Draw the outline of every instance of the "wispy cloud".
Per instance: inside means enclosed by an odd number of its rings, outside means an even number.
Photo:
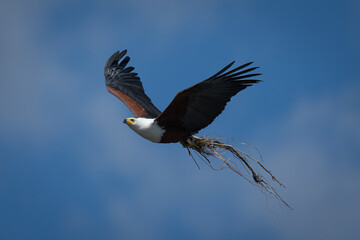
[[[0,76],[2,80],[0,89],[1,131],[10,139],[19,135],[14,133],[21,133],[22,137],[32,136],[32,139],[45,138],[55,134],[62,125],[64,119],[59,119],[58,112],[61,111],[61,103],[65,100],[74,95],[73,88],[69,87],[76,85],[74,77],[61,66],[55,56],[47,54],[37,42],[37,36],[39,23],[40,19],[36,13],[39,10],[36,2],[27,8],[19,7],[17,2],[10,2],[1,11],[1,15],[7,16],[6,22],[10,24],[0,41],[2,52],[0,57],[1,67]]]
[[[360,112],[356,104],[359,100],[359,85],[351,85],[336,92],[325,87],[319,96],[304,96],[305,88],[300,91],[302,96],[291,109],[276,109],[283,115],[269,116],[274,122],[264,119],[262,128],[248,140],[262,151],[267,167],[288,186],[282,193],[295,210],[291,212],[279,210],[277,201],[269,199],[230,171],[213,171],[202,164],[200,172],[180,144],[163,145],[146,142],[121,123],[130,113],[124,105],[106,92],[102,77],[102,66],[110,51],[129,46],[141,52],[142,44],[147,44],[148,52],[162,49],[169,54],[178,51],[177,44],[170,45],[174,52],[166,51],[166,45],[176,38],[180,42],[184,40],[181,35],[188,28],[195,32],[223,20],[222,25],[238,31],[231,43],[235,47],[245,34],[237,22],[231,25],[220,12],[223,1],[199,1],[188,3],[177,1],[134,1],[128,2],[106,1],[100,6],[55,2],[32,1],[26,5],[24,1],[10,1],[0,7],[0,28],[4,33],[0,39],[0,79],[0,121],[1,141],[9,142],[16,150],[19,142],[25,142],[32,157],[25,153],[11,154],[17,160],[9,164],[2,158],[4,172],[11,168],[12,178],[1,181],[3,185],[15,183],[0,189],[17,188],[17,200],[9,197],[2,210],[22,206],[29,199],[36,203],[25,205],[35,209],[31,214],[52,214],[53,236],[58,231],[76,232],[81,236],[94,232],[107,233],[113,238],[173,239],[174,233],[181,233],[182,238],[214,239],[243,237],[279,239],[298,239],[313,238],[342,239],[360,235],[357,227],[360,195],[355,185],[360,182],[358,161],[360,136]],[[272,62],[277,51],[298,57],[299,51],[273,44],[283,41],[291,25],[279,29],[282,35],[274,34],[265,22],[274,15],[270,12],[268,18],[262,18],[250,28],[268,29],[272,37],[271,46],[264,44],[263,35],[251,32],[263,48],[275,49],[269,56]],[[208,58],[212,51],[229,43],[216,38],[220,41],[208,46],[201,60]],[[163,61],[162,69],[151,67],[155,77],[174,66]],[[154,98],[167,94],[162,83],[152,89]],[[179,64],[175,73],[193,74],[184,64]],[[233,130],[229,124],[219,126],[243,138],[239,129]],[[294,77],[292,81],[309,86],[315,82]],[[292,72],[300,69],[297,64],[280,67]],[[22,192],[24,188],[38,190],[36,197]],[[34,142],[46,144],[47,148],[33,148]],[[41,202],[46,202],[49,209],[36,209]],[[28,176],[28,186],[21,181],[24,171]],[[52,163],[47,165],[37,160],[38,155]],[[183,63],[190,57],[185,54],[176,61]],[[101,221],[105,226],[102,232],[95,229]],[[226,123],[234,123],[230,111]],[[210,36],[205,30],[200,42]],[[43,183],[33,176],[41,173]],[[144,86],[150,86],[156,82],[145,81]],[[249,123],[246,127],[253,130],[257,127]],[[52,197],[48,195],[49,189],[55,189]],[[23,233],[39,234],[28,229]],[[310,69],[311,74],[317,73],[315,67]],[[172,87],[174,83],[168,81],[166,86]],[[0,220],[8,220],[5,214]],[[279,91],[278,85],[271,90]],[[33,226],[24,220],[24,225]],[[247,47],[234,50],[240,52]],[[287,72],[280,77],[286,79]],[[254,19],[259,17],[253,11]],[[233,52],[233,46],[226,51]],[[316,38],[320,43],[324,38]],[[317,60],[325,57],[317,55]],[[178,82],[188,80],[179,78]],[[288,84],[282,90],[287,91]],[[57,187],[62,189],[59,195]],[[39,220],[39,226],[45,223]]]
[[[360,133],[359,129],[360,111],[353,103],[359,101],[359,86],[355,85],[339,92],[316,97],[310,97],[305,100],[300,100],[299,103],[289,115],[275,124],[265,131],[268,136],[263,143],[263,149],[267,157],[267,163],[271,163],[271,169],[285,181],[287,188],[284,192],[295,209],[293,213],[277,216],[262,215],[283,235],[284,239],[302,239],[306,238],[347,239],[360,234],[357,224],[357,217],[360,213],[358,203],[360,199],[360,191],[352,184],[360,182],[360,167],[356,162],[356,157],[359,153],[360,145],[359,146]]]

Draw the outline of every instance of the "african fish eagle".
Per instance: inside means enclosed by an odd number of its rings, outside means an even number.
[[[232,62],[214,75],[207,79],[197,84],[178,93],[166,109],[162,112],[153,104],[150,98],[146,95],[138,74],[133,71],[135,67],[127,66],[130,59],[128,55],[124,58],[128,50],[115,52],[107,61],[104,68],[105,81],[107,90],[121,100],[130,110],[133,114],[135,118],[125,118],[124,123],[141,136],[153,142],[160,143],[170,143],[191,141],[196,133],[210,124],[224,109],[227,103],[235,95],[240,91],[260,81],[250,78],[260,75],[259,73],[249,73],[258,68],[256,67],[247,68],[252,62],[247,63],[228,71],[235,61]]]
[[[292,209],[290,205],[278,194],[276,189],[257,171],[250,165],[255,163],[270,176],[272,180],[282,186],[275,176],[258,161],[246,153],[231,145],[222,142],[215,138],[199,137],[193,136],[199,131],[209,125],[223,110],[232,97],[245,88],[259,82],[260,81],[252,78],[261,74],[257,73],[250,73],[259,67],[248,67],[252,62],[247,63],[233,69],[229,70],[234,63],[234,61],[209,78],[197,84],[178,93],[172,101],[163,112],[154,106],[150,98],[146,95],[138,74],[133,71],[135,67],[127,66],[130,59],[128,56],[124,57],[128,51],[116,51],[107,61],[104,68],[105,81],[107,90],[116,96],[128,107],[133,114],[135,118],[125,118],[124,123],[141,136],[153,142],[160,143],[172,143],[179,142],[188,150],[189,154],[194,160],[198,167],[200,168],[190,150],[195,151],[200,158],[208,162],[211,167],[209,158],[213,157],[223,162],[225,166],[246,179],[250,182],[252,181],[242,173],[232,161],[228,159],[222,154],[224,151],[232,154],[235,159],[240,160],[245,168],[251,175],[254,183],[267,192],[282,202],[290,209]]]

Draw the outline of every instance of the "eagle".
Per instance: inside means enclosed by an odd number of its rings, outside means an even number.
[[[232,97],[242,90],[260,81],[252,78],[262,74],[258,73],[250,73],[259,67],[249,67],[253,62],[249,62],[230,70],[235,61],[232,62],[212,76],[201,82],[178,93],[166,109],[162,112],[155,106],[145,92],[140,78],[132,66],[127,66],[130,60],[130,56],[126,56],[127,50],[115,52],[107,61],[104,68],[105,82],[107,90],[118,98],[127,106],[134,116],[134,117],[125,118],[123,122],[128,125],[131,129],[144,138],[156,143],[174,143],[179,142],[183,144],[193,142],[194,135],[213,122],[216,117],[221,114],[225,107]]]
[[[134,116],[125,118],[123,122],[139,135],[148,140],[157,143],[174,143],[179,142],[186,148],[196,164],[200,168],[191,152],[194,151],[198,157],[213,168],[209,159],[214,158],[220,160],[223,165],[216,169],[228,168],[248,181],[254,183],[292,209],[278,193],[276,189],[257,171],[253,164],[270,176],[272,180],[281,186],[285,186],[277,180],[273,174],[254,158],[233,145],[223,143],[220,139],[194,136],[201,130],[213,122],[217,116],[221,114],[232,97],[242,90],[261,81],[253,78],[262,74],[253,72],[259,67],[250,67],[252,61],[231,69],[235,62],[235,60],[210,77],[178,93],[162,113],[146,94],[139,76],[134,71],[134,67],[128,65],[130,58],[127,54],[127,50],[115,52],[107,61],[104,68],[105,83],[107,90],[118,98],[127,106]],[[236,163],[226,157],[226,152],[240,161],[250,177],[246,175],[238,168]]]

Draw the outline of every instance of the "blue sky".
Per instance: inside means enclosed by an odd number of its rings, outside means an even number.
[[[360,5],[358,1],[221,1],[215,0],[201,1],[23,1],[1,1],[0,8],[0,239],[279,239],[356,239],[360,237],[359,215],[360,151],[360,85],[359,81],[360,69]],[[202,163],[200,172],[179,144],[153,144],[138,136],[121,122],[132,113],[104,88],[103,64],[114,51],[128,49],[132,64],[142,79],[146,92],[162,111],[178,92],[208,77],[233,60],[240,64],[252,60],[260,68],[262,83],[247,89],[235,97],[213,124],[199,133],[226,136],[248,142],[260,149],[266,166],[288,187],[280,192],[295,209],[290,211],[229,171],[213,171]]]

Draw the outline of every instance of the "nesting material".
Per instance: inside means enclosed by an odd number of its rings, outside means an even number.
[[[205,136],[199,137],[194,136],[185,141],[180,142],[187,149],[189,154],[196,164],[198,168],[200,168],[196,160],[196,156],[202,160],[214,170],[220,170],[227,168],[231,170],[248,181],[250,183],[258,187],[262,190],[280,201],[290,209],[292,209],[288,203],[279,195],[275,187],[273,187],[265,177],[266,176],[271,178],[273,182],[281,187],[285,187],[263,164],[248,154],[240,150],[235,146],[222,142],[223,140],[237,142],[236,140],[225,138],[210,138]],[[255,147],[251,148],[257,152],[261,160],[261,155]],[[239,143],[248,146],[250,145],[243,143]],[[197,155],[194,157],[193,151]],[[213,160],[221,160],[219,161],[215,161]]]

